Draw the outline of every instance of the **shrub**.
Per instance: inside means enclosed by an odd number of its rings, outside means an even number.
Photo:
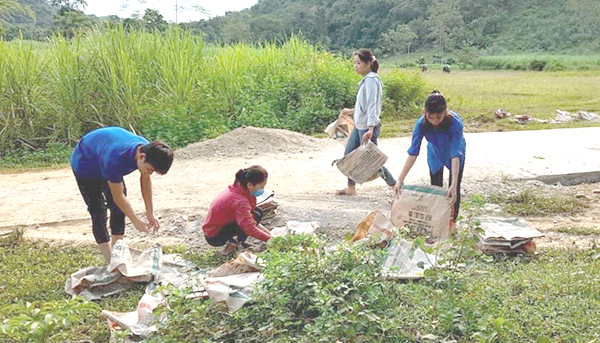
[[[420,112],[421,104],[427,95],[428,91],[427,84],[421,75],[417,72],[410,72],[395,70],[391,73],[383,76],[384,90],[384,97],[382,109],[383,116],[397,118],[412,118],[417,116]]]
[[[530,62],[529,67],[530,70],[541,71],[546,67],[546,61],[542,60],[535,59]]]

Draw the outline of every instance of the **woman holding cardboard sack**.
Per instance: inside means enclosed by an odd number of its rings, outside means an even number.
[[[340,112],[339,116],[353,116],[354,120],[354,128],[351,132],[346,145],[345,156],[360,146],[361,142],[371,140],[375,145],[380,132],[380,117],[382,102],[383,85],[381,79],[377,73],[379,63],[371,51],[367,49],[360,49],[354,53],[354,71],[364,77],[360,82],[354,108],[343,108]],[[355,181],[348,179],[348,184],[346,188],[336,192],[337,195],[356,195]],[[384,166],[379,173],[389,186],[394,186],[395,181],[391,173]]]
[[[256,197],[261,195],[267,182],[268,174],[266,170],[260,166],[252,166],[248,168],[239,170],[236,174],[234,184],[230,186],[219,194],[211,204],[208,214],[203,223],[202,228],[208,243],[212,246],[225,246],[222,255],[229,255],[236,251],[239,244],[243,244],[247,237],[251,236],[263,241],[268,241],[271,235],[268,229],[259,224],[262,214],[256,208]]]
[[[427,150],[431,184],[442,187],[444,167],[448,168],[450,172],[447,196],[454,206],[453,215],[453,221],[457,218],[460,205],[460,186],[464,168],[466,144],[463,133],[463,123],[460,116],[447,108],[446,101],[443,95],[435,90],[425,99],[424,114],[418,118],[412,134],[412,143],[408,151],[408,156],[394,189],[396,195],[400,194],[404,179],[414,164],[419,153],[423,136],[428,141]]]

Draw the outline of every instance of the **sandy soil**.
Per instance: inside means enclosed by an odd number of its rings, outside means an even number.
[[[213,198],[232,182],[238,169],[254,164],[263,165],[269,172],[268,188],[274,190],[279,207],[277,217],[267,224],[272,227],[282,225],[288,220],[317,221],[321,224],[320,232],[324,233],[333,241],[341,240],[351,233],[358,222],[372,210],[379,209],[386,213],[390,211],[391,189],[380,179],[359,186],[357,197],[335,196],[334,191],[345,186],[345,178],[330,162],[342,156],[343,147],[331,139],[317,139],[282,130],[243,128],[231,132],[216,139],[194,144],[178,151],[171,171],[166,176],[153,176],[155,213],[160,217],[161,229],[156,235],[139,234],[130,224],[126,231],[127,239],[134,244],[182,244],[199,249],[208,249],[199,226]],[[94,242],[88,214],[70,169],[59,169],[0,175],[0,235],[16,228],[26,228],[26,236],[35,239],[66,241],[70,244],[86,244]],[[582,201],[590,206],[584,213],[571,216],[553,216],[525,218],[535,227],[545,233],[546,237],[538,240],[538,246],[563,247],[567,246],[588,247],[599,238],[600,195],[595,192],[600,186],[592,184],[569,187],[558,187],[534,181],[522,182],[507,182],[505,174],[487,165],[468,165],[463,182],[463,196],[466,200],[470,194],[488,194],[494,191],[515,192],[527,187],[542,189],[550,195],[557,192],[586,195]],[[379,145],[390,157],[387,165],[395,176],[400,172],[410,138],[383,139]],[[144,208],[139,189],[139,173],[135,172],[126,177],[128,197],[137,211],[142,212]],[[420,158],[405,183],[427,183],[428,176],[425,158]],[[585,227],[596,231],[595,235],[572,235],[556,232],[561,227]],[[489,206],[486,214],[498,215],[498,208]]]

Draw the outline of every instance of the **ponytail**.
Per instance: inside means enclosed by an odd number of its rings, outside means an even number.
[[[256,165],[247,168],[241,169],[236,173],[235,178],[235,182],[240,184],[245,188],[247,188],[247,184],[250,183],[255,185],[260,183],[266,180],[268,176],[267,171],[263,167]]]
[[[360,60],[366,63],[370,63],[371,67],[371,71],[377,73],[379,67],[379,63],[377,59],[374,55],[371,50],[363,48],[360,49],[354,52],[354,55],[359,56]]]

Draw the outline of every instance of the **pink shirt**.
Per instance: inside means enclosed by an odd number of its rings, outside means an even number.
[[[219,194],[213,201],[202,226],[205,236],[212,237],[217,236],[223,226],[230,224],[235,222],[246,235],[254,237],[262,241],[267,241],[271,236],[258,228],[252,212],[256,205],[256,197],[251,194],[247,189],[238,184],[233,184]]]

